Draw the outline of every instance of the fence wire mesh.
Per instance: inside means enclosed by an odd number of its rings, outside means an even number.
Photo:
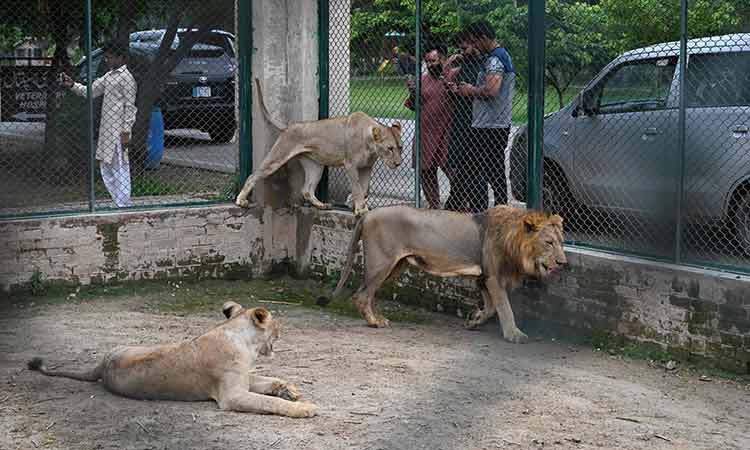
[[[0,215],[7,216],[201,202],[231,199],[236,190],[238,151],[235,136],[237,120],[235,18],[235,1],[229,0],[208,3],[189,0],[155,2],[114,0],[92,1],[91,30],[87,30],[85,1],[31,2],[12,0],[5,2],[0,32],[0,87],[0,168],[3,184]],[[90,85],[93,102],[93,137],[89,145],[88,70],[93,74]],[[91,37],[90,53],[86,48],[87,31]]]
[[[680,52],[680,0],[639,4],[640,14],[633,14],[632,3],[621,1],[546,0],[543,175],[540,185],[544,208],[564,215],[570,243],[681,262],[719,267],[746,272],[750,270],[750,126],[747,119],[750,105],[750,33],[750,10],[737,1],[719,0],[709,8],[699,2],[689,4],[688,59]],[[416,185],[414,154],[420,153],[419,185],[423,207],[479,212],[494,204],[526,201],[528,148],[527,113],[528,35],[541,30],[528,30],[528,2],[480,0],[461,2],[421,1],[422,17],[416,17],[415,2],[392,0],[330,1],[330,60],[331,116],[362,110],[386,124],[398,119],[403,125],[404,164],[393,172],[378,163],[370,186],[370,208],[397,203],[415,204]],[[509,82],[509,61],[516,81],[510,93],[502,90],[494,103],[476,89],[487,87],[487,74],[497,71]],[[328,187],[332,202],[350,207],[349,184],[342,171],[332,170]],[[468,27],[479,20],[488,23],[497,36],[494,45],[476,38],[486,37]],[[421,74],[421,111],[415,115],[415,75]],[[420,151],[415,153],[415,116],[421,123]],[[416,26],[421,31],[421,61],[416,60]],[[503,106],[512,97],[512,114],[507,119]],[[466,92],[456,93],[453,85],[464,82]],[[680,89],[681,65],[685,65],[684,89]],[[496,53],[491,55],[494,47],[502,47],[508,56]]]
[[[414,6],[399,1],[355,2],[350,9],[342,6],[334,0],[330,4],[330,116],[342,115],[361,110],[387,126],[398,120],[402,125],[403,164],[393,171],[378,162],[373,173],[368,201],[370,207],[414,202],[416,189],[415,174],[415,74],[420,73],[422,86],[421,105],[420,191],[423,204],[436,208],[446,208],[463,211],[481,211],[496,203],[505,203],[509,192],[508,175],[511,170],[525,170],[525,161],[516,168],[505,163],[511,153],[503,145],[516,126],[526,122],[526,37],[496,36],[503,53],[494,59],[505,64],[490,67],[489,78],[504,76],[506,81],[498,96],[499,100],[488,106],[486,117],[473,128],[472,105],[475,101],[465,89],[477,89],[486,85],[483,68],[486,64],[469,31],[472,24],[489,15],[509,27],[525,27],[526,13],[511,2],[490,2],[484,1],[455,3],[423,2],[423,14],[420,23],[422,61],[416,59],[416,27]],[[330,171],[329,194],[334,204],[351,206],[350,187],[344,171],[335,169]],[[490,21],[485,22],[490,26],[478,30],[492,35],[498,27]],[[462,82],[469,86],[459,91]]]

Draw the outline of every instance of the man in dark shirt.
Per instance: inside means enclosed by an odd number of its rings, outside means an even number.
[[[494,193],[495,205],[507,204],[507,189],[504,164],[506,147],[508,142],[512,118],[512,106],[515,78],[515,71],[510,55],[507,50],[498,44],[494,28],[486,21],[479,21],[469,26],[474,45],[483,55],[483,63],[475,85],[467,83],[448,85],[452,92],[473,99],[473,141],[469,151],[473,152],[480,163],[467,179],[474,183],[470,197],[472,212],[480,212],[488,208],[487,187],[489,181]]]
[[[446,203],[446,209],[464,212],[469,210],[469,197],[470,193],[469,180],[471,176],[471,166],[478,166],[481,162],[471,157],[472,153],[466,152],[465,147],[472,145],[473,99],[456,94],[451,94],[453,117],[448,156],[448,165],[454,173],[451,183],[450,195]],[[475,47],[469,30],[464,30],[456,37],[456,44],[460,52],[450,57],[447,61],[448,71],[457,84],[463,83],[475,85],[481,68],[481,54]]]

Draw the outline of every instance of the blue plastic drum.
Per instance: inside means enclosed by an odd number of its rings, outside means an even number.
[[[159,107],[154,107],[150,119],[150,123],[147,144],[147,154],[145,164],[145,169],[158,169],[163,156],[164,146],[164,124],[162,112]]]

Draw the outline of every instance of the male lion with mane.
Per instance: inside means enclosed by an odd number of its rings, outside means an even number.
[[[200,401],[214,399],[222,410],[282,415],[292,417],[311,417],[316,414],[317,406],[309,403],[295,402],[299,397],[296,386],[279,379],[252,375],[248,372],[258,355],[272,356],[273,346],[279,335],[279,326],[267,309],[260,307],[247,310],[235,302],[226,302],[221,309],[228,320],[198,337],[181,343],[143,347],[120,347],[106,355],[96,367],[86,372],[53,371],[46,368],[41,358],[35,358],[28,363],[28,367],[49,376],[59,376],[84,381],[97,382],[100,378],[105,388],[113,393],[131,398],[149,400]]]
[[[358,242],[362,239],[364,258],[364,281],[352,298],[368,325],[375,327],[388,327],[390,321],[375,311],[373,303],[377,290],[391,277],[396,276],[409,264],[432,274],[443,277],[468,276],[477,278],[484,304],[467,321],[466,326],[471,329],[478,327],[497,313],[505,340],[516,343],[525,342],[529,338],[516,326],[507,291],[516,287],[525,276],[547,277],[567,263],[563,247],[563,219],[558,215],[506,206],[498,206],[475,215],[446,211],[418,209],[406,206],[382,207],[367,213],[356,225],[349,247],[347,260],[338,284],[331,297],[336,298],[344,286],[351,272]],[[325,304],[331,299],[319,298],[319,304]]]

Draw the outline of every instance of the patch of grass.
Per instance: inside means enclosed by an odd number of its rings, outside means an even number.
[[[385,78],[374,77],[370,78],[351,79],[350,84],[350,111],[362,111],[374,117],[414,120],[414,112],[402,106],[408,95],[405,79],[397,78]],[[528,98],[525,89],[519,89],[518,84],[524,80],[517,80],[513,104],[513,111],[512,122],[517,125],[527,123]],[[546,87],[545,92],[545,114],[560,110],[557,93],[550,87]],[[568,104],[579,91],[578,87],[570,87],[563,96],[564,104]]]
[[[682,351],[666,349],[656,344],[640,342],[602,330],[595,330],[585,342],[592,346],[595,351],[600,351],[613,356],[620,356],[632,360],[651,361],[659,363],[665,363],[671,360],[678,362],[681,370],[685,370],[697,377],[703,375],[730,380],[743,384],[750,384],[750,374],[733,372],[719,367],[716,360]]]
[[[350,83],[350,111],[362,111],[374,117],[406,119],[414,120],[414,113],[402,105],[409,95],[404,80],[396,79],[371,78],[373,79],[352,79]]]
[[[42,294],[34,294],[30,291],[14,294],[9,302],[0,302],[0,310],[6,308],[10,310],[31,306],[35,307],[70,303],[77,304],[95,301],[113,301],[130,298],[138,298],[141,306],[147,310],[160,313],[182,315],[191,313],[216,312],[220,314],[221,305],[227,301],[234,301],[246,307],[263,306],[274,308],[278,306],[289,307],[297,306],[321,312],[336,314],[361,320],[361,316],[347,293],[324,307],[316,305],[317,298],[330,292],[330,286],[320,281],[283,276],[268,280],[262,279],[233,281],[209,279],[199,281],[187,280],[148,280],[123,282],[114,284],[78,287],[65,284],[46,284]],[[386,316],[394,322],[425,323],[430,319],[426,311],[388,301],[381,301],[378,306]]]
[[[136,197],[143,196],[166,195],[172,195],[181,193],[186,191],[185,186],[180,184],[165,181],[159,178],[158,176],[150,174],[143,174],[132,179],[132,196]]]
[[[32,273],[29,283],[29,287],[32,295],[37,296],[43,295],[46,291],[46,287],[42,279],[41,271],[37,270]]]

